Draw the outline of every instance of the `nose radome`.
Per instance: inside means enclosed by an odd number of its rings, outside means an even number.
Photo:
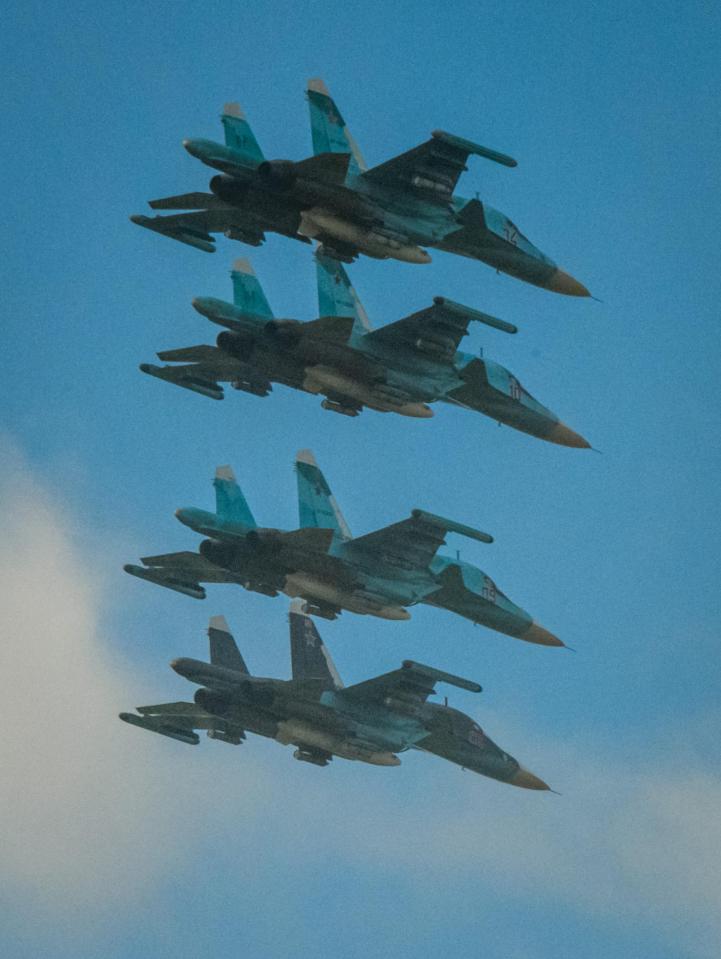
[[[563,423],[559,422],[552,429],[547,438],[551,442],[568,447],[579,448],[591,448],[590,443],[582,436],[571,429]]]
[[[534,790],[549,790],[550,788],[545,782],[523,767],[519,765],[519,768],[509,782],[514,785],[522,788]]]
[[[572,296],[583,297],[588,297],[591,295],[588,289],[573,277],[561,269],[557,269],[552,275],[547,283],[547,288],[552,291]]]
[[[565,645],[560,639],[538,624],[534,620],[529,628],[520,638],[526,641],[542,645],[561,647]]]

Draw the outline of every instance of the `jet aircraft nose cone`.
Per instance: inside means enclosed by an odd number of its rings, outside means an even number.
[[[549,790],[550,788],[545,782],[521,766],[509,781],[513,785],[523,788],[534,790]]]
[[[581,297],[588,297],[591,295],[588,289],[582,284],[570,275],[561,269],[557,269],[550,278],[546,285],[549,290],[567,295]]]
[[[534,621],[529,628],[520,638],[526,641],[542,645],[562,647],[566,645],[554,635]]]
[[[592,448],[586,439],[571,429],[563,423],[560,422],[554,426],[547,438],[550,441],[557,444],[575,448]]]

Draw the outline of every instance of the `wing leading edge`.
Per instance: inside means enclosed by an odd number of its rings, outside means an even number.
[[[488,534],[465,525],[421,510],[416,508],[409,518],[353,540],[348,544],[348,548],[379,554],[381,560],[396,565],[422,569],[426,569],[432,561],[439,547],[445,543],[446,533],[453,532],[484,543],[493,543],[493,538]]]
[[[401,668],[344,689],[343,695],[353,699],[371,702],[379,702],[399,696],[404,700],[410,699],[422,704],[435,691],[435,685],[440,681],[478,694],[482,690],[481,686],[477,683],[413,661],[405,660]]]
[[[437,129],[428,141],[363,173],[362,176],[368,180],[390,187],[410,189],[427,199],[442,204],[447,204],[455,190],[460,175],[467,169],[466,163],[469,155],[476,155],[510,167],[515,167],[518,163],[511,157]]]

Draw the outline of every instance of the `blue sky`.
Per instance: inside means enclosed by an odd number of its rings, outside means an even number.
[[[715,237],[720,212],[718,65],[721,18],[713,4],[455,3],[276,4],[71,2],[11,4],[4,28],[5,252],[0,264],[6,330],[0,444],[2,610],[8,722],[0,797],[9,849],[0,868],[0,952],[6,956],[108,957],[251,953],[267,956],[410,955],[443,949],[458,957],[571,957],[643,957],[712,956],[720,932],[719,731],[719,281]],[[441,408],[433,421],[410,421],[366,412],[356,420],[331,416],[312,398],[279,389],[265,401],[234,393],[221,404],[170,388],[137,372],[158,350],[211,341],[212,330],[189,306],[193,295],[229,296],[231,259],[249,254],[277,316],[315,317],[315,272],[307,247],[272,235],[260,251],[222,240],[211,257],[131,226],[149,198],[205,188],[209,173],[180,147],[184,137],[220,138],[221,104],[240,99],[266,155],[299,159],[311,152],[304,81],[323,75],[370,165],[408,149],[438,126],[517,156],[514,172],[474,159],[460,186],[509,214],[526,234],[604,302],[577,301],[536,290],[475,263],[437,253],[429,268],[361,260],[349,272],[374,324],[388,323],[444,294],[520,325],[518,337],[474,329],[467,343],[510,367],[535,395],[604,453],[555,448],[461,411]],[[214,465],[232,463],[261,525],[296,524],[294,452],[313,448],[354,533],[369,531],[421,507],[491,531],[495,544],[452,543],[577,653],[537,649],[421,606],[406,625],[346,615],[320,628],[346,681],[358,681],[410,657],[480,680],[482,697],[453,692],[451,703],[474,714],[491,736],[564,795],[528,795],[414,753],[395,771],[336,762],[326,771],[304,766],[271,742],[252,740],[239,751],[208,741],[195,750],[121,726],[119,709],[188,695],[166,663],[177,655],[201,656],[208,616],[225,613],[252,668],[270,676],[289,673],[285,602],[217,586],[202,604],[126,577],[120,566],[148,553],[193,547],[196,538],[172,517],[178,506],[211,507]]]

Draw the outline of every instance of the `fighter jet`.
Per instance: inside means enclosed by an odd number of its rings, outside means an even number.
[[[381,766],[400,766],[397,753],[413,749],[435,754],[482,775],[528,789],[547,790],[548,786],[497,746],[469,716],[449,706],[426,702],[440,681],[471,692],[482,691],[477,683],[407,660],[401,668],[345,688],[312,620],[301,612],[297,602],[290,607],[291,680],[252,677],[223,616],[211,617],[209,631],[210,663],[190,658],[175,659],[170,666],[180,675],[199,686],[192,703],[182,701],[138,708],[136,713],[120,713],[120,720],[192,745],[200,743],[196,730],[206,730],[208,737],[239,746],[249,732],[295,746],[294,759],[326,767],[334,756]]]
[[[184,149],[205,164],[221,172],[210,180],[210,193],[196,192],[150,201],[151,209],[187,211],[159,217],[131,216],[133,222],[205,251],[214,251],[214,232],[256,246],[264,242],[266,230],[302,241],[319,240],[326,254],[350,263],[360,254],[379,259],[394,259],[412,263],[430,263],[426,246],[482,261],[494,268],[545,289],[574,296],[590,296],[588,290],[527,239],[508,217],[476,198],[468,201],[453,192],[471,154],[511,167],[518,165],[511,157],[438,129],[428,141],[369,170],[322,80],[310,80],[308,88],[314,156],[298,161],[266,159],[238,103],[227,104],[221,117],[225,135],[224,145],[204,138],[183,140]]]
[[[316,261],[320,318],[310,322],[275,318],[248,260],[237,260],[232,272],[234,304],[206,296],[192,301],[197,311],[226,329],[217,336],[215,347],[205,344],[157,353],[159,359],[180,365],[141,364],[142,372],[214,399],[224,399],[223,382],[230,382],[234,388],[260,396],[269,395],[273,382],[325,397],[322,408],[355,417],[367,406],[378,411],[423,418],[434,416],[429,404],[440,401],[486,414],[497,421],[550,442],[571,447],[590,447],[585,439],[562,423],[555,414],[534,399],[511,372],[489,359],[461,352],[457,349],[472,320],[513,334],[517,327],[489,315],[437,296],[429,307],[374,331],[341,263],[321,254]]]
[[[507,635],[545,646],[563,646],[562,641],[534,621],[528,613],[513,603],[484,572],[469,563],[437,552],[450,532],[484,543],[494,542],[489,534],[416,508],[407,519],[354,539],[310,450],[301,450],[296,457],[300,527],[292,532],[258,526],[230,467],[219,467],[215,475],[216,513],[194,508],[176,510],[178,520],[205,538],[196,553],[190,551],[143,557],[141,566],[129,564],[123,568],[130,574],[197,599],[206,598],[203,583],[234,583],[269,596],[285,595],[304,598],[306,612],[333,620],[343,610],[390,620],[409,620],[408,606],[424,603],[445,609]]]

